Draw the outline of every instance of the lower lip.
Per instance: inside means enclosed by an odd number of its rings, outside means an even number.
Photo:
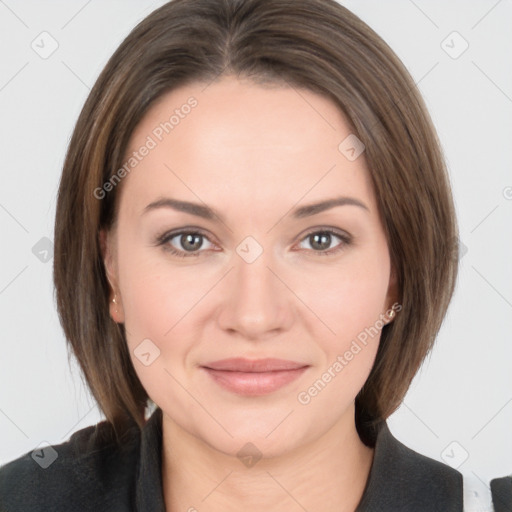
[[[240,395],[253,396],[262,395],[274,392],[292,382],[301,376],[308,367],[304,367],[292,370],[287,370],[267,372],[241,372],[218,370],[203,367],[213,380],[222,387],[230,391]]]

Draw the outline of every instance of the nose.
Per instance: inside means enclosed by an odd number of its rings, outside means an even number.
[[[290,328],[293,322],[294,314],[293,294],[286,286],[284,276],[280,276],[275,261],[271,256],[270,251],[263,251],[253,262],[235,253],[233,260],[234,267],[224,281],[218,322],[220,328],[233,334],[238,333],[241,337],[252,340],[259,340],[274,336]]]

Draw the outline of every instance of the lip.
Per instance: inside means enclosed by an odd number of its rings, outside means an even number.
[[[204,364],[202,368],[218,385],[236,394],[250,396],[264,395],[278,390],[300,377],[309,366],[302,363],[279,359],[263,359],[253,360],[241,358],[231,358]]]
[[[201,366],[215,370],[239,372],[267,372],[289,370],[293,370],[307,366],[306,364],[287,360],[271,358],[260,359],[234,358],[230,358],[208,363]]]

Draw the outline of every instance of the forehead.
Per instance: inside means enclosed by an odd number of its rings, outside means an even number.
[[[193,83],[174,90],[162,96],[149,110],[135,131],[132,140],[158,129],[159,125],[171,121],[162,135],[176,143],[192,138],[206,140],[206,134],[210,143],[209,150],[215,150],[220,142],[236,146],[261,148],[276,145],[298,149],[306,141],[311,146],[336,147],[340,138],[352,132],[348,122],[336,104],[328,98],[308,90],[280,85],[259,85],[247,80],[240,80],[233,77],[226,77],[211,84]],[[196,105],[189,108],[191,102]],[[172,133],[172,137],[165,136]]]
[[[174,90],[161,97],[148,111],[132,135],[125,161],[135,152],[146,154],[132,161],[134,166],[126,179],[126,193],[134,201],[146,203],[165,192],[179,191],[182,197],[218,200],[225,193],[235,203],[234,190],[246,203],[264,202],[268,206],[278,203],[294,203],[307,194],[306,202],[346,193],[363,195],[370,204],[373,198],[364,154],[352,161],[340,149],[340,143],[353,135],[350,125],[337,105],[328,98],[307,90],[282,86],[264,86],[226,76],[220,81],[209,84],[194,83]]]

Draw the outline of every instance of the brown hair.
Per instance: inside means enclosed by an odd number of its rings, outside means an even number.
[[[365,153],[398,282],[402,311],[382,332],[377,358],[366,383],[356,398],[357,428],[376,426],[399,406],[418,368],[432,347],[452,295],[457,273],[457,228],[448,177],[436,133],[423,101],[409,73],[388,45],[366,24],[334,0],[173,0],[153,12],[135,27],[112,56],[96,82],[79,116],[66,156],[58,195],[55,229],[54,275],[58,313],[66,336],[97,402],[119,435],[135,422],[141,428],[148,397],[135,372],[126,345],[124,328],[109,318],[109,289],[98,238],[100,229],[113,226],[120,187],[114,187],[101,201],[94,193],[122,167],[129,138],[149,107],[166,92],[191,82],[209,82],[227,74],[251,79],[258,83],[275,83],[304,88],[328,97],[337,104],[366,148]]]

